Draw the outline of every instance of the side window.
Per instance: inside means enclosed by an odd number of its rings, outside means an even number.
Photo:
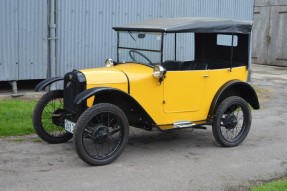
[[[195,70],[199,70],[200,68],[195,66],[198,66],[193,62],[194,58],[194,51],[195,47],[194,42],[195,42],[194,38],[194,33],[171,33],[169,34],[165,34],[164,39],[163,63],[162,64],[168,72],[169,71],[174,71]]]
[[[178,33],[177,32],[176,37],[174,33],[168,33],[164,35],[164,46],[163,57],[163,61],[169,60],[184,61],[189,61],[194,60],[194,33]],[[176,39],[176,45],[175,42],[175,37]]]
[[[231,46],[233,45],[233,47],[237,47],[238,45],[238,37],[237,35],[233,35],[233,44],[232,43],[232,35],[228,35],[218,34],[217,37],[217,45],[224,46]]]
[[[165,32],[164,36],[163,57],[163,61],[170,60],[175,60],[175,53],[174,49],[175,45],[174,34],[166,33]]]
[[[176,47],[177,51],[177,60],[185,61],[189,61],[194,60],[194,33],[178,33],[177,36],[177,43]]]

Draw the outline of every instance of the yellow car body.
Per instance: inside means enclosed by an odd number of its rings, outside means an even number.
[[[115,88],[128,93],[128,83],[125,74],[129,77],[130,85],[130,94],[146,111],[160,128],[164,130],[173,128],[172,124],[176,121],[187,120],[195,122],[205,121],[207,118],[211,103],[217,92],[226,82],[236,80],[244,82],[247,80],[248,72],[247,68],[243,66],[230,69],[228,68],[213,70],[199,70],[177,71],[167,71],[165,79],[161,84],[153,75],[153,69],[149,67],[135,63],[124,63],[113,67],[97,68],[82,70],[80,71],[85,75],[87,82],[87,89],[99,87],[108,87]],[[92,106],[95,98],[93,97],[88,99],[88,107]]]

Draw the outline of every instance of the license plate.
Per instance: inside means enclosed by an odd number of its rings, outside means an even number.
[[[65,120],[65,130],[73,134],[75,125],[77,125],[75,123],[66,119]]]

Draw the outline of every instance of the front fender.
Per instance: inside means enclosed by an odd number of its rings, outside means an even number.
[[[147,130],[151,130],[153,126],[154,127],[157,126],[154,121],[151,117],[145,110],[132,96],[125,92],[121,90],[115,88],[105,87],[96,87],[98,88],[93,88],[86,90],[82,92],[77,95],[74,101],[75,104],[80,104],[87,99],[93,96],[95,96],[94,104],[101,103],[108,103],[113,104],[119,107],[124,112],[128,119],[131,126],[142,128]]]
[[[80,104],[87,99],[93,96],[97,93],[102,91],[111,89],[112,88],[102,87],[96,87],[98,88],[94,88],[88,89],[80,93],[76,96],[74,100],[74,104]]]
[[[61,77],[51,77],[53,78],[46,79],[41,82],[40,83],[36,85],[35,90],[35,92],[43,91],[44,88],[57,81],[60,81],[65,79]]]

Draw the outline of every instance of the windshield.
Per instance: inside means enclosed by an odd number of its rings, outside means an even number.
[[[153,66],[153,65],[158,64],[161,62],[161,51],[162,33],[148,32],[125,31],[121,31],[119,32],[118,47],[118,62],[121,63],[132,62],[145,64]]]

